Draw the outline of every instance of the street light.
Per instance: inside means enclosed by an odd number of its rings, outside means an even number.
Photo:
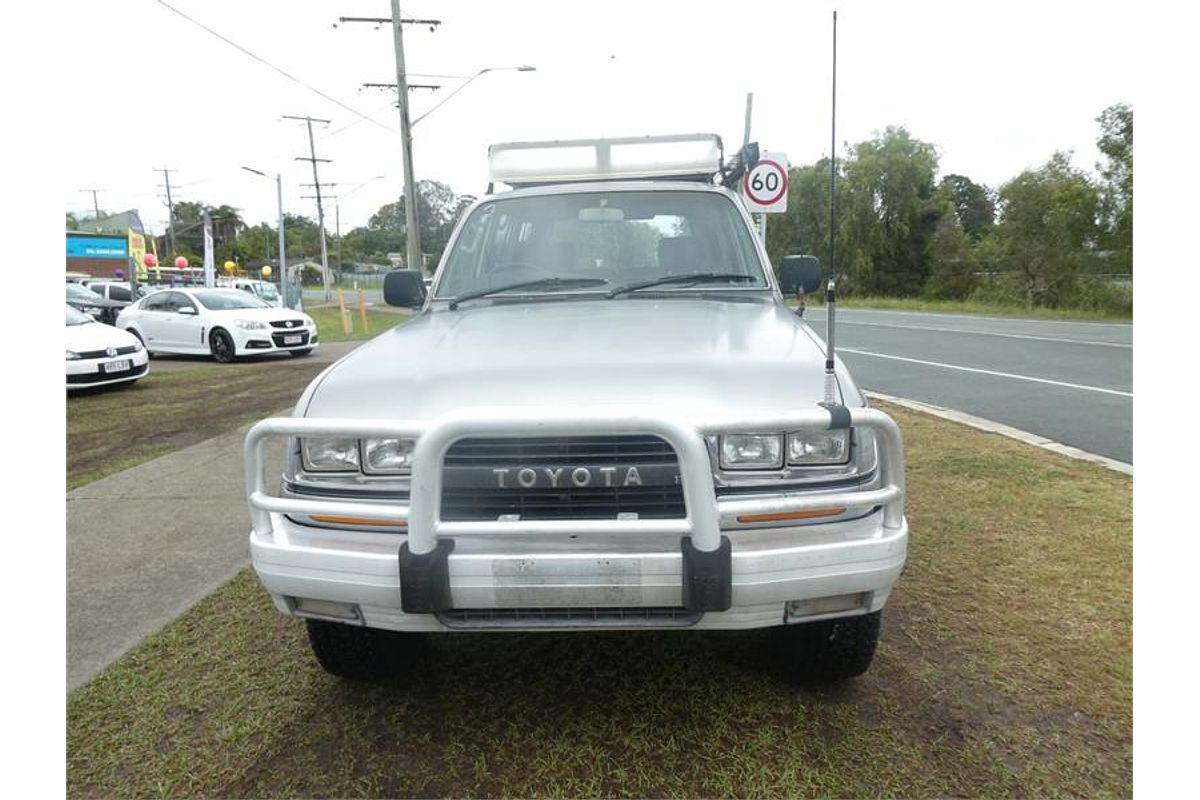
[[[523,72],[529,72],[536,71],[536,67],[528,65],[522,65],[513,67],[490,67],[482,69],[473,75],[460,85],[451,93],[433,107],[417,118],[410,123],[410,127],[414,126],[439,108],[446,102],[462,90],[474,80],[486,73],[496,71],[504,71],[509,70]]]
[[[281,290],[284,300],[284,305],[289,308],[293,307],[288,299],[288,282],[286,260],[286,247],[282,191],[281,173],[277,173],[275,179],[277,186],[279,254],[280,278]],[[243,165],[241,169],[265,178],[270,179],[269,175],[259,170]],[[302,292],[296,291],[295,296],[296,310],[302,310]]]

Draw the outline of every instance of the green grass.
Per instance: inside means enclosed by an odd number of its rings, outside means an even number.
[[[852,308],[896,310],[1019,317],[1039,319],[1053,319],[1091,321],[1132,321],[1130,316],[1083,309],[1056,309],[1013,304],[986,303],[973,301],[931,300],[916,298],[880,297],[838,297],[838,307]],[[818,307],[824,304],[815,296],[807,301],[809,306]]]
[[[71,394],[67,401],[67,486],[69,490],[270,415],[274,411],[293,405],[307,384],[327,365],[310,359],[279,359],[173,371],[154,371],[130,385]]]
[[[352,304],[348,294],[347,301],[352,328],[348,336],[344,331],[337,305],[327,306],[306,306],[305,311],[316,322],[321,342],[332,342],[369,339],[390,328],[407,321],[410,316],[400,313],[367,308],[368,330],[364,330],[360,313],[357,307]]]
[[[522,797],[833,796],[1127,796],[1132,793],[1131,480],[1125,476],[927,416],[885,407],[902,424],[907,444],[911,540],[908,565],[885,610],[883,638],[873,668],[844,687],[794,687],[780,677],[759,633],[458,634],[427,639],[416,670],[382,685],[350,685],[322,673],[308,651],[302,623],[277,614],[251,572],[246,571],[67,698],[67,792],[70,796],[311,797],[518,796]]]

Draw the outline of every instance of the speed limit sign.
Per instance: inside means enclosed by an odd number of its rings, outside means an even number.
[[[788,183],[787,166],[787,158],[785,154],[764,152],[754,168],[747,172],[743,179],[742,189],[748,209],[753,213],[781,213],[786,211]]]

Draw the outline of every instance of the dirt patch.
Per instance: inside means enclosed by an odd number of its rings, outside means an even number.
[[[127,387],[100,389],[71,395],[67,402],[67,489],[75,487],[165,453],[197,443],[294,404],[306,386],[327,364],[298,359],[240,365],[225,365],[168,372],[151,374]]]

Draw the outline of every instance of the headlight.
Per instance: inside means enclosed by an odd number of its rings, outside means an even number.
[[[73,351],[66,350],[66,360],[76,360],[80,359],[79,354]]]
[[[411,474],[412,457],[415,445],[414,439],[403,439],[386,438],[382,439],[364,439],[364,471],[371,474]]]
[[[268,327],[264,322],[253,320],[236,320],[235,323],[236,327],[247,330],[256,330],[265,329]]]
[[[135,341],[133,345],[133,353],[141,352],[144,348],[141,340],[134,337]]]
[[[307,469],[314,471],[357,471],[359,466],[359,451],[357,439],[318,437],[301,440],[304,464]]]
[[[728,434],[720,437],[720,464],[723,469],[777,469],[782,467],[783,445],[783,436],[778,434]]]
[[[848,461],[849,451],[849,430],[843,429],[828,431],[812,430],[788,433],[787,438],[787,462],[791,465],[837,464]]]

